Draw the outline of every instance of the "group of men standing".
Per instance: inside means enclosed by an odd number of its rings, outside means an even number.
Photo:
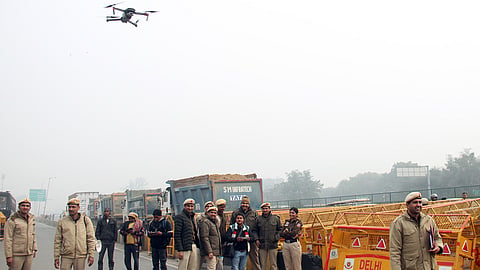
[[[67,203],[69,215],[58,221],[54,241],[54,267],[61,270],[73,269],[85,269],[86,261],[90,267],[94,263],[95,245],[95,234],[91,220],[83,214],[79,213],[80,205],[80,200],[75,198],[68,201]],[[35,219],[34,215],[30,213],[31,203],[29,199],[22,199],[18,205],[18,211],[11,216],[6,223],[5,232],[5,251],[6,263],[10,270],[28,270],[32,269],[32,262],[38,250],[36,239]]]
[[[205,210],[203,214],[196,215],[194,211],[195,201],[191,199],[184,200],[184,209],[175,218],[175,247],[179,260],[178,270],[199,270],[204,260],[209,270],[223,270],[222,249],[228,241],[236,241],[235,256],[242,256],[234,264],[233,269],[245,269],[247,252],[253,270],[267,269],[267,259],[270,263],[270,269],[276,270],[278,240],[282,237],[285,239],[283,254],[286,269],[301,269],[301,249],[298,239],[302,224],[298,217],[298,209],[293,206],[290,210],[290,217],[282,227],[279,216],[271,214],[270,203],[263,203],[261,207],[262,213],[259,217],[251,207],[249,199],[246,195],[241,202],[241,206],[232,213],[228,234],[225,216],[226,200],[220,199],[214,204],[208,201],[204,206]],[[90,218],[79,212],[80,202],[77,198],[67,201],[69,215],[58,221],[54,242],[54,268],[65,270],[73,269],[78,270],[85,269],[86,262],[90,266],[94,263],[95,237],[102,241],[102,248],[99,254],[98,269],[103,269],[103,257],[108,250],[109,270],[114,269],[113,254],[117,229],[115,221],[110,217],[110,211],[106,208],[103,219],[99,221],[95,232]],[[422,213],[422,197],[420,192],[412,192],[405,197],[406,212],[394,220],[390,227],[390,259],[391,269],[419,269],[432,270],[438,267],[434,256],[443,252],[442,240],[437,226],[432,217]],[[7,266],[12,270],[32,270],[32,262],[37,252],[34,215],[30,213],[31,203],[27,198],[19,202],[18,211],[9,218],[5,227],[5,254]],[[162,216],[160,209],[153,212],[154,219],[148,224],[147,234],[151,239],[153,269],[166,270],[166,248],[172,236],[171,224]],[[120,233],[124,236],[125,250],[125,264],[127,269],[131,270],[131,256],[134,260],[134,269],[138,270],[138,253],[141,247],[141,239],[145,232],[141,222],[135,213],[130,213],[128,221],[123,224]]]
[[[204,207],[205,212],[197,215],[194,211],[195,203],[194,199],[185,199],[184,208],[175,218],[175,247],[179,260],[179,270],[199,270],[205,260],[208,270],[223,270],[223,249],[228,241],[235,241],[235,254],[232,260],[232,269],[245,269],[247,252],[253,270],[277,269],[277,256],[278,242],[282,235],[286,240],[288,247],[291,243],[295,247],[285,254],[285,261],[287,269],[301,269],[301,248],[298,239],[302,224],[297,217],[298,209],[292,207],[290,219],[282,226],[279,216],[272,214],[270,203],[261,204],[262,213],[260,217],[250,206],[250,200],[247,195],[242,198],[240,207],[233,212],[230,219],[228,234],[227,233],[227,222],[224,212],[227,203],[224,199],[220,199],[215,202],[205,202]],[[234,259],[238,255],[246,260]],[[243,242],[241,245],[236,242]],[[238,215],[242,218],[237,219]]]
[[[114,266],[113,254],[117,237],[117,223],[111,216],[110,209],[105,209],[103,218],[98,221],[95,231],[91,219],[84,214],[80,214],[80,199],[74,198],[67,202],[68,214],[58,221],[54,241],[54,268],[64,270],[80,270],[85,269],[86,265],[93,266],[97,239],[101,241],[101,248],[99,252],[98,265],[99,270],[103,270],[103,259],[106,252],[108,256],[108,269],[113,270]],[[11,216],[6,223],[5,230],[5,251],[6,263],[10,270],[31,270],[33,259],[38,251],[36,240],[35,219],[34,215],[30,213],[31,203],[28,199],[22,199],[18,205],[18,211]],[[161,210],[157,209],[153,212],[154,219],[147,225],[147,234],[151,239],[153,270],[161,269],[166,270],[166,263],[167,259],[166,248],[169,243],[173,233],[171,224],[161,215]],[[131,270],[131,256],[134,260],[134,269],[138,270],[138,253],[141,248],[141,240],[145,230],[142,222],[138,219],[138,215],[132,212],[128,216],[128,220],[122,224],[120,231],[124,238],[125,254],[125,263],[126,269]]]

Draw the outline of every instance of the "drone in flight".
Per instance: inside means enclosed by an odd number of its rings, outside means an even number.
[[[112,8],[113,12],[114,15],[115,15],[115,11],[119,11],[124,13],[120,16],[111,16],[107,16],[106,19],[107,22],[114,21],[120,21],[124,23],[129,23],[135,26],[136,27],[138,27],[138,20],[135,22],[131,21],[132,17],[135,15],[141,15],[146,16],[146,20],[148,21],[149,16],[151,13],[155,13],[159,11],[150,11],[138,12],[133,8],[121,9],[116,7],[119,3],[116,4],[112,4],[105,7],[106,8]]]

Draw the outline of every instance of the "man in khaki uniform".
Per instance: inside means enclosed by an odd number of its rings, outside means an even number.
[[[198,269],[201,261],[199,245],[200,245],[197,227],[198,225],[196,221],[194,211],[195,203],[194,199],[189,198],[184,201],[184,210],[175,216],[174,231],[175,249],[179,260],[178,269],[181,270],[193,270]]]
[[[407,211],[395,219],[390,226],[390,264],[392,270],[437,270],[437,265],[435,255],[443,253],[443,243],[437,226],[432,217],[421,213],[422,207],[422,197],[420,192],[412,192],[407,195],[405,200]]]
[[[226,243],[226,233],[227,221],[224,212],[226,208],[226,200],[224,199],[219,199],[216,201],[217,213],[217,218],[219,221],[219,228],[221,236],[221,246],[223,247]],[[220,256],[218,261],[217,263],[216,270],[223,270],[223,256]]]
[[[95,233],[91,219],[78,212],[80,208],[80,199],[74,198],[67,202],[69,215],[64,217],[58,222],[56,232],[54,243],[54,264],[55,268],[63,270],[71,270],[73,266],[73,270],[85,270],[85,261],[88,255],[88,265],[90,266],[94,263],[95,245]]]
[[[259,249],[259,253],[261,269],[264,270],[270,269],[271,270],[276,270],[278,269],[277,265],[278,241],[280,238],[280,231],[282,230],[282,226],[280,221],[280,217],[271,213],[271,208],[270,203],[263,203],[261,206],[262,211],[262,215],[257,217],[255,224],[252,231],[254,237],[255,243]],[[271,261],[270,262],[270,268],[267,267],[267,260]]]
[[[214,202],[210,201],[207,201],[204,205],[204,211],[203,213],[199,213],[195,215],[195,220],[197,223],[198,224],[203,221],[203,220],[207,218],[207,211],[209,208],[214,206]],[[198,231],[198,228],[197,229]]]
[[[204,220],[208,218],[207,212],[210,207],[214,207],[215,205],[213,201],[207,201],[204,205],[204,212],[195,214],[195,221],[197,224],[197,234],[200,238],[200,225]],[[204,261],[205,261],[203,257],[199,255],[200,259],[200,263],[198,265],[198,269],[196,270],[202,270],[202,268]]]
[[[18,206],[19,210],[10,217],[6,223],[5,230],[4,248],[5,252],[6,262],[10,270],[30,270],[32,265],[33,258],[35,257],[37,250],[35,230],[35,216],[29,212],[31,208],[31,204],[28,199],[24,199],[19,202]]]
[[[285,239],[283,247],[283,254],[285,269],[288,270],[302,270],[302,248],[300,243],[298,240],[303,225],[300,219],[298,219],[298,208],[292,207],[289,212],[290,219],[285,221],[284,225],[279,235]]]
[[[199,224],[200,230],[200,236],[199,234],[201,245],[200,252],[202,257],[207,261],[207,270],[215,270],[220,256],[221,256],[221,233],[219,227],[219,222],[217,218],[217,207],[210,207],[207,211],[207,217],[204,221]]]

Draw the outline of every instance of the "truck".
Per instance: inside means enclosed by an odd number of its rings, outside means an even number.
[[[90,198],[89,201],[89,203],[87,209],[87,214],[95,224],[99,221],[98,220],[102,218],[103,213],[101,212],[100,197],[103,195],[99,195],[99,197],[92,199],[94,198]]]
[[[100,212],[102,216],[104,211],[108,207],[109,208],[111,212],[111,217],[118,223],[116,224],[121,224],[123,221],[123,214],[125,206],[126,197],[126,193],[124,192],[115,192],[117,193],[113,193],[99,196],[100,202],[99,204],[100,208],[99,214]]]
[[[6,218],[7,219],[9,218],[11,214],[15,213],[16,209],[16,201],[12,194],[8,191],[0,191],[0,210]]]
[[[191,198],[195,200],[194,212],[204,212],[203,206],[206,201],[215,201],[219,199],[225,199],[227,202],[225,212],[232,211],[240,207],[240,203],[243,196],[247,195],[250,199],[250,207],[253,209],[259,209],[263,201],[262,179],[257,177],[255,173],[245,175],[237,174],[210,174],[175,180],[168,180],[167,182],[171,200],[170,205],[173,215],[180,213],[183,208],[184,199]]]
[[[154,209],[161,209],[163,214],[168,214],[170,206],[168,197],[169,193],[159,188],[158,189],[138,190],[126,190],[127,196],[128,212],[136,212],[140,219],[144,220],[152,218],[152,214]]]

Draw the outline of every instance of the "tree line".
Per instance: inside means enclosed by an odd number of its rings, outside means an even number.
[[[285,174],[287,179],[264,179],[264,199],[272,201],[275,200],[290,200],[345,195],[364,194],[382,192],[391,192],[413,190],[425,190],[427,186],[427,179],[425,176],[419,177],[397,177],[397,168],[414,167],[419,165],[410,161],[406,162],[398,162],[392,165],[391,171],[385,173],[367,172],[361,173],[346,180],[341,180],[336,187],[330,188],[324,188],[320,180],[315,179],[309,170],[293,170]],[[480,159],[470,149],[466,149],[457,156],[448,155],[446,163],[440,168],[430,168],[430,180],[432,189],[439,188],[480,185]]]

